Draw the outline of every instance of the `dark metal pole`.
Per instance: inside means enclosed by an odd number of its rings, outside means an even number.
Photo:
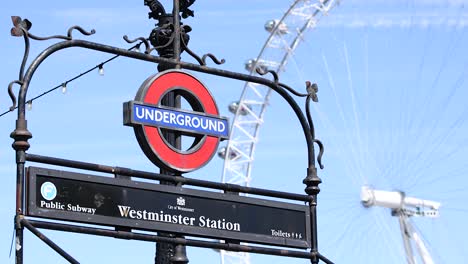
[[[186,253],[186,249],[184,245],[167,243],[156,243],[156,253],[155,260],[157,264],[185,264],[189,262]],[[171,58],[180,63],[181,46],[180,33],[179,0],[173,0],[173,4],[172,19],[171,19],[175,30],[172,32],[174,39],[172,45],[172,49],[173,53]],[[178,149],[182,148],[180,133],[176,133],[173,131],[163,131],[163,135],[169,144]],[[161,103],[166,106],[180,108],[181,106],[181,97],[173,92],[169,92],[163,99]],[[175,173],[171,171],[160,169],[160,174],[173,175],[174,177],[183,176],[179,173]],[[179,69],[180,65],[165,65],[165,67],[158,67],[159,71],[173,68]],[[175,235],[167,233],[160,233],[158,235],[168,237],[176,237]],[[161,181],[161,184],[174,185],[174,182],[169,182]]]
[[[316,264],[320,261],[319,260],[317,256],[318,252],[318,240],[317,231],[318,233],[317,226],[317,203],[316,198],[317,200],[317,195],[312,195],[313,199],[314,199],[312,203],[311,201],[309,206],[311,214],[310,216],[311,230],[312,234],[311,241],[312,246],[311,249],[311,253],[313,253],[313,256],[311,260],[311,263]]]
[[[311,251],[312,255],[311,262],[313,264],[317,264],[319,261],[318,253],[317,220],[317,196],[320,191],[318,186],[321,182],[320,178],[317,175],[317,167],[313,166],[307,169],[307,177],[303,181],[304,184],[306,184],[305,192],[311,197],[311,201],[309,203],[310,211],[311,213],[310,218],[311,230],[312,234],[311,241]]]
[[[26,120],[17,119],[16,124],[16,129],[12,132],[10,136],[15,140],[12,146],[16,152],[17,176],[16,203],[15,226],[15,233],[16,237],[15,246],[15,260],[16,264],[23,264],[23,252],[24,248],[23,241],[23,228],[22,224],[19,220],[23,217],[24,211],[24,190],[25,168],[25,164],[26,156],[25,152],[30,146],[28,142],[32,135],[27,129],[27,124]]]
[[[180,32],[181,34],[180,25],[180,19],[179,12],[180,14],[179,6],[180,8],[179,1],[180,0],[173,0],[173,13],[172,13],[174,25],[174,33],[173,31],[174,36],[173,49],[174,50],[173,59],[177,61],[178,63],[181,59],[180,55],[181,53],[181,37]],[[176,69],[180,68],[180,66],[176,64]]]
[[[307,171],[307,175],[303,182],[306,186],[305,191],[310,198],[309,206],[311,214],[310,213],[311,236],[311,251],[312,255],[311,262],[313,264],[319,264],[320,255],[318,250],[317,205],[317,197],[320,190],[319,185],[322,181],[318,176],[315,164],[315,149],[313,143],[309,148],[308,157],[309,163]],[[310,101],[318,102],[317,94],[318,88],[309,82],[306,82],[306,89],[308,94],[306,100],[306,111],[307,121],[309,125],[309,134],[313,142],[318,144],[319,148],[318,163],[323,170],[323,166],[321,162],[321,157],[323,153],[323,144],[315,138],[315,130],[310,108]]]
[[[15,238],[16,238],[14,243],[15,249],[15,263],[18,264],[22,264],[23,262],[23,245],[24,247],[23,240],[23,227],[20,221],[19,220],[22,215],[18,214],[16,214],[15,219]]]
[[[174,54],[173,59],[180,63],[181,57],[180,58],[181,51],[181,38],[180,19],[179,12],[180,14],[179,6],[179,0],[174,0],[173,3],[174,32],[174,41],[173,46]],[[174,253],[170,260],[174,264],[183,264],[190,263],[186,253],[186,246],[181,244],[175,244]],[[169,106],[174,106],[177,108],[181,108],[181,99],[179,95],[173,95],[169,97],[173,102],[169,102]],[[177,149],[182,149],[181,135],[174,132],[172,132],[173,135],[174,145]],[[180,65],[176,64],[175,68],[180,70]],[[180,173],[174,176],[182,176]],[[176,236],[180,238],[185,238],[182,236]]]
[[[23,239],[23,226],[19,220],[24,214],[23,210],[24,194],[23,195],[24,189],[24,172],[25,154],[24,150],[17,150],[16,154],[17,156],[17,181],[16,200],[15,233],[16,237],[15,246],[15,256],[17,264],[23,264],[23,246],[24,248]]]

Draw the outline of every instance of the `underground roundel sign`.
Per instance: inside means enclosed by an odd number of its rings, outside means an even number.
[[[153,163],[162,168],[176,172],[188,172],[199,168],[208,163],[216,152],[220,139],[227,139],[229,135],[228,120],[219,116],[219,112],[215,102],[208,89],[198,80],[190,74],[177,70],[169,70],[149,77],[142,85],[137,93],[134,101],[124,103],[124,125],[133,126],[137,140],[144,153]]]

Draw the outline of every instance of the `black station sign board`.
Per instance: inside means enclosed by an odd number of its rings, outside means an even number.
[[[231,240],[300,248],[310,248],[310,212],[308,206],[228,194],[134,181],[33,167],[28,167],[27,215],[37,217],[103,225],[154,231],[160,231],[226,240]]]

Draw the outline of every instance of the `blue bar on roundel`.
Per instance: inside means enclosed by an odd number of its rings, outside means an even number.
[[[222,138],[228,138],[229,134],[228,131],[228,120],[225,118],[215,116],[207,115],[203,113],[176,110],[171,108],[159,107],[134,103],[132,109],[133,121],[136,123],[155,127],[159,127],[192,133],[216,136]]]

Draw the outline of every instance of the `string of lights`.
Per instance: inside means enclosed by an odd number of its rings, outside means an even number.
[[[99,74],[100,75],[104,75],[104,65],[119,57],[120,57],[120,55],[116,55],[112,57],[83,72],[79,74],[74,77],[67,80],[54,87],[53,87],[34,97],[26,101],[27,109],[30,110],[32,109],[32,105],[33,101],[37,100],[42,97],[60,88],[61,88],[63,94],[67,92],[67,85],[72,82],[97,69]],[[1,114],[0,113],[0,118],[11,112],[12,112],[18,108],[18,106],[9,109]],[[141,42],[128,49],[128,50],[139,49],[142,42]]]

